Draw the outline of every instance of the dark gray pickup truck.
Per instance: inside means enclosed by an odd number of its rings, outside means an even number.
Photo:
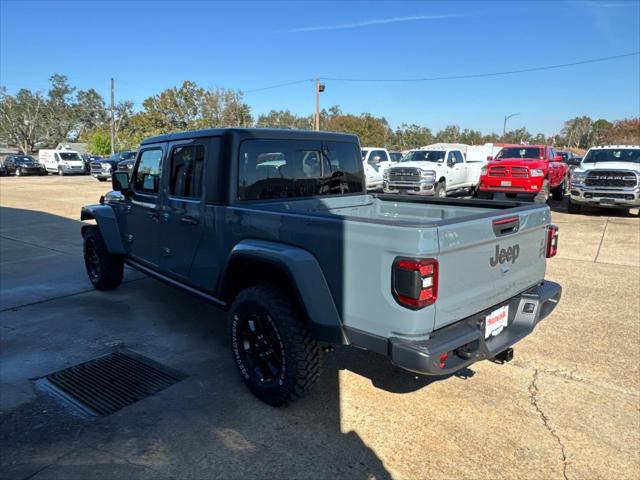
[[[447,375],[485,358],[510,358],[512,345],[530,333],[558,304],[562,287],[544,279],[547,259],[557,251],[557,228],[550,224],[550,211],[547,205],[477,200],[424,198],[367,194],[358,140],[356,136],[321,132],[249,129],[221,129],[172,134],[146,139],[141,145],[130,177],[125,171],[113,174],[113,191],[105,195],[99,204],[82,207],[81,219],[97,221],[83,226],[85,264],[92,283],[99,290],[113,289],[121,283],[125,264],[228,310],[230,342],[235,363],[251,391],[270,405],[283,405],[298,398],[310,388],[320,374],[323,347],[332,344],[354,345],[387,356],[394,364],[420,374]]]

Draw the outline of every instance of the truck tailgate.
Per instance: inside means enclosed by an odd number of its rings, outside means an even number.
[[[439,254],[439,274],[438,297],[436,304],[435,330],[497,304],[521,292],[544,279],[546,264],[546,226],[550,220],[549,207],[541,205],[539,209],[530,209],[513,214],[506,210],[481,219],[454,222],[438,226]],[[506,221],[515,218],[519,221],[516,229],[504,228],[514,224]]]

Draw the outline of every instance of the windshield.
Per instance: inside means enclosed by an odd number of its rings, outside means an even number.
[[[408,153],[402,158],[401,162],[416,161],[439,162],[443,162],[445,153],[444,151],[435,151],[419,150],[415,150]]]
[[[78,153],[72,152],[74,153],[66,152],[58,152],[58,154],[63,161],[81,161],[82,159]]]
[[[540,148],[534,147],[508,147],[502,149],[495,157],[496,160],[505,159],[514,159],[518,158],[523,159],[528,159],[543,160],[544,157]]]
[[[364,149],[361,150],[362,156],[362,160],[364,160],[368,152],[368,150]]]
[[[35,161],[33,157],[29,156],[23,156],[19,157],[14,157],[14,161],[17,163],[34,163]]]
[[[136,152],[124,152],[120,154],[120,159],[122,160],[126,160],[135,159],[136,155]]]
[[[625,162],[640,163],[640,149],[599,149],[595,150],[590,150],[582,161],[583,163],[608,162]]]

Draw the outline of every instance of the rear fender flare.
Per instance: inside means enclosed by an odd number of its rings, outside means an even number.
[[[316,341],[340,344],[349,344],[344,329],[323,272],[314,256],[304,249],[281,243],[259,240],[244,240],[235,245],[230,254],[225,266],[220,287],[220,297],[226,301],[232,301],[230,289],[232,288],[230,280],[232,273],[234,261],[246,259],[250,259],[270,264],[286,273],[291,284],[294,289]]]
[[[107,205],[90,205],[82,207],[81,214],[81,220],[95,220],[99,228],[107,249],[111,254],[126,254],[127,251],[123,242],[116,214],[113,208]],[[81,230],[83,235],[88,226],[84,225]]]

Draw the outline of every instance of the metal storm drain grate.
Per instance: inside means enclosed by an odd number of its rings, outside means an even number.
[[[143,356],[132,353],[115,352],[110,354],[51,374],[46,377],[49,382],[98,415],[108,415],[160,391],[186,378],[183,374],[169,369]]]

